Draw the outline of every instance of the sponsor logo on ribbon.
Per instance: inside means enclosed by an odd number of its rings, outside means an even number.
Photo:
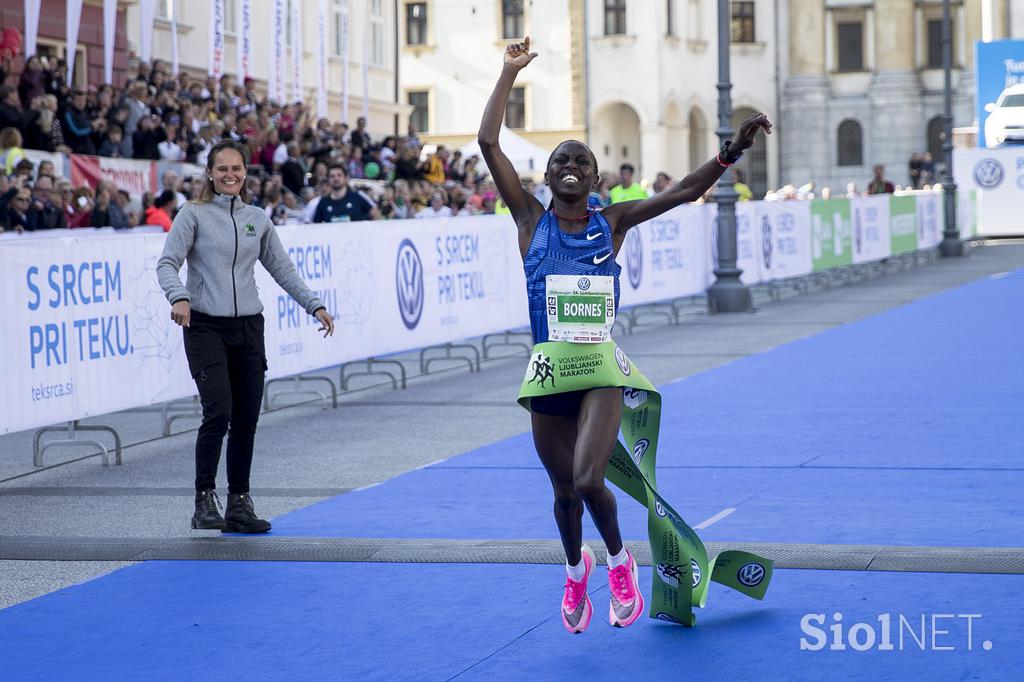
[[[642,438],[637,440],[633,448],[633,458],[635,463],[639,465],[650,444],[648,439]]]
[[[701,570],[699,565],[695,559],[691,558],[691,562],[692,588],[697,588],[700,583],[702,576]]]
[[[750,562],[741,567],[737,573],[737,578],[740,583],[748,587],[754,587],[760,584],[766,576],[766,572],[763,566],[758,563]]]

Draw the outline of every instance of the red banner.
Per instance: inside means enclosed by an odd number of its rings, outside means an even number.
[[[71,181],[76,188],[84,184],[94,189],[100,179],[109,180],[120,190],[125,190],[131,195],[140,195],[146,192],[155,192],[157,188],[156,164],[150,161],[101,157],[72,154],[70,158],[71,162]]]

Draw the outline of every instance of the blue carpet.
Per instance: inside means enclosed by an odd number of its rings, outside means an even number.
[[[732,506],[738,511],[701,533],[710,540],[781,542],[1024,546],[1024,516],[1019,509],[1019,492],[1024,486],[1024,363],[1017,361],[1024,318],[1024,271],[999,279],[985,279],[665,386],[662,444],[659,450],[659,488],[692,525]],[[550,486],[535,456],[530,435],[524,433],[389,481],[384,485],[325,501],[276,519],[275,531],[282,534],[468,538],[557,537],[550,511]],[[646,537],[646,515],[633,502],[619,494],[623,535],[638,540]],[[597,537],[587,518],[586,537]]]
[[[465,672],[461,679],[560,679],[569,671],[581,679],[622,679],[624,664],[646,677],[677,680],[682,672],[700,679],[763,678],[958,679],[975,675],[988,679],[1011,679],[1024,661],[1018,645],[1024,635],[1019,605],[1006,597],[1024,590],[1024,577],[812,571],[777,571],[769,598],[759,603],[713,584],[708,608],[698,612],[698,629],[686,629],[644,618],[625,631],[608,627],[606,578],[598,571],[590,589],[596,610],[590,630],[577,637],[563,631],[557,612],[563,573],[557,566],[149,562],[0,612],[0,663],[5,681],[126,679],[179,680],[193,677],[236,680],[444,680]],[[801,651],[801,624],[805,613],[825,613],[825,629],[839,611],[847,628],[858,622],[872,623],[880,640],[879,614],[892,613],[894,651]],[[935,645],[955,647],[952,651],[932,650],[932,614],[974,614],[969,651],[965,618],[939,618]],[[921,634],[920,617],[926,615],[925,652],[904,628],[903,649],[899,649],[899,613]],[[649,585],[649,572],[642,570],[641,585]]]

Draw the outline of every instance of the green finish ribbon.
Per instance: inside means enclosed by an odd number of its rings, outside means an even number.
[[[704,607],[710,581],[715,581],[758,600],[763,598],[773,574],[773,561],[747,552],[730,550],[719,553],[713,562],[709,561],[705,546],[698,536],[657,490],[655,469],[661,411],[661,394],[613,341],[596,344],[580,344],[564,342],[544,342],[534,346],[518,399],[523,408],[529,409],[532,398],[603,387],[621,387],[623,391],[623,409],[621,426],[624,442],[618,440],[606,474],[607,479],[648,509],[649,540],[653,565],[649,617],[690,626],[696,625],[693,606]]]

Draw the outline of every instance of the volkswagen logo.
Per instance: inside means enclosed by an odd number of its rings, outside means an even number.
[[[623,374],[627,376],[630,375],[631,371],[629,361],[625,354],[620,348],[616,347],[614,354],[616,363]]]
[[[701,570],[699,565],[696,560],[691,558],[691,562],[692,586],[693,589],[697,588],[700,583],[702,576]]]
[[[640,233],[638,228],[634,228],[628,232],[625,245],[626,251],[626,257],[628,274],[630,283],[633,289],[638,289],[641,283],[642,277],[642,243]]]
[[[649,446],[649,439],[641,438],[634,444],[633,451],[633,459],[636,464],[640,463]]]
[[[591,281],[586,277],[581,277],[578,281],[577,285],[579,290],[584,291],[588,290],[591,286]]]
[[[984,158],[975,165],[973,172],[974,179],[978,186],[987,189],[993,189],[1001,184],[1004,177],[1004,170],[1002,165],[998,160],[991,158]]]
[[[741,567],[736,575],[740,583],[748,587],[754,587],[760,584],[765,577],[766,573],[765,569],[760,563],[748,563]]]
[[[762,231],[762,251],[765,268],[771,270],[773,248],[772,239],[772,225],[771,220],[768,216],[764,216],[762,220],[761,233]]]
[[[656,513],[659,517],[666,517],[667,513],[664,508],[660,501],[656,501],[655,509]]]
[[[398,306],[404,324],[410,331],[416,327],[422,315],[425,297],[422,262],[414,245],[409,239],[405,239],[401,242],[398,252],[396,266],[396,283]]]

